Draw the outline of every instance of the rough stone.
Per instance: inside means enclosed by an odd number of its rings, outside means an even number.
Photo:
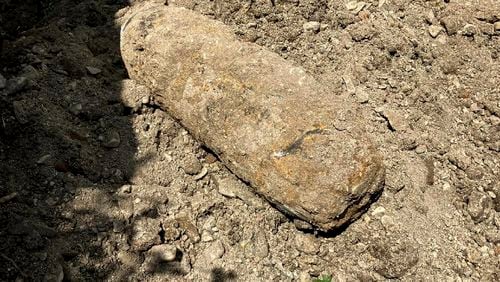
[[[458,17],[454,15],[452,16],[447,16],[440,19],[441,24],[444,26],[448,35],[452,35],[456,34],[463,25],[462,22],[462,20]]]
[[[151,257],[154,261],[163,262],[170,262],[175,260],[177,255],[177,247],[173,245],[163,244],[161,245],[157,245],[152,247],[148,252],[148,256],[152,256]]]
[[[114,130],[109,131],[111,132],[107,132],[106,136],[104,136],[103,143],[102,143],[104,147],[109,148],[116,148],[120,146],[121,140],[120,136],[118,132]]]
[[[207,260],[212,261],[220,258],[224,255],[225,251],[224,245],[219,241],[215,241],[204,251],[203,255]]]
[[[440,26],[435,25],[431,25],[428,30],[429,34],[434,38],[435,38],[439,35],[442,30],[442,27]]]
[[[195,175],[201,172],[201,171],[203,167],[200,161],[194,155],[190,154],[191,155],[187,155],[185,159],[183,160],[182,167],[184,170],[184,172],[190,175]]]
[[[22,91],[26,89],[29,85],[29,80],[25,77],[20,76],[22,77],[18,77],[14,78],[8,80],[5,87],[5,91],[7,95],[11,95]]]
[[[303,27],[304,31],[309,32],[319,32],[321,26],[319,22],[315,21],[311,21],[303,24]]]
[[[282,211],[311,223],[322,230],[331,230],[357,219],[364,212],[365,208],[381,191],[384,178],[384,169],[381,156],[364,133],[362,118],[352,118],[351,130],[338,130],[331,124],[340,110],[354,106],[333,95],[331,89],[326,89],[303,69],[292,65],[279,56],[253,43],[240,42],[227,26],[189,10],[175,7],[146,3],[133,8],[129,13],[130,19],[122,26],[121,39],[121,51],[130,77],[142,84],[152,88],[155,101],[181,122],[193,136],[210,148],[237,176],[247,182]]]
[[[497,33],[498,32],[500,31],[500,21],[498,21],[494,23],[494,29]]]
[[[263,208],[263,201],[251,191],[251,187],[247,186],[236,178],[234,177],[225,177],[221,178],[219,177],[215,177],[215,182],[218,188],[218,192],[222,195],[231,198],[238,198],[244,202],[248,205],[257,208]]]
[[[492,201],[490,197],[484,193],[477,191],[473,191],[469,197],[467,209],[472,219],[476,222],[480,222],[484,220],[488,217],[488,212],[492,205]]]
[[[161,230],[159,221],[155,219],[147,218],[142,218],[134,222],[133,227],[130,238],[130,243],[131,247],[135,250],[139,250],[143,251],[153,246],[161,243],[161,239],[159,235],[158,235]]]
[[[86,68],[89,74],[94,75],[96,75],[102,72],[102,70],[98,68],[89,66],[86,67]]]

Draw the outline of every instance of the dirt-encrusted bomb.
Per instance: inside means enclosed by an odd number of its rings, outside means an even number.
[[[384,179],[384,169],[381,157],[363,133],[363,121],[351,108],[351,104],[339,99],[334,90],[327,89],[300,67],[295,66],[277,55],[255,44],[239,41],[225,25],[186,9],[168,6],[145,4],[134,8],[122,29],[121,50],[130,77],[151,88],[155,101],[176,118],[198,139],[217,154],[229,169],[282,211],[306,221],[325,231],[332,230],[356,219],[382,190]]]

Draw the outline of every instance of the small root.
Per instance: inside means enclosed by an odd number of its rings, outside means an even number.
[[[0,198],[0,204],[5,203],[11,200],[17,196],[19,194],[16,192],[12,192],[14,193],[11,193],[7,195]]]

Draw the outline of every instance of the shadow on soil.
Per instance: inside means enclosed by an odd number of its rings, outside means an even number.
[[[115,195],[129,180],[143,160],[136,160],[137,143],[132,119],[140,113],[141,107],[125,106],[122,100],[122,80],[128,78],[119,51],[119,28],[114,22],[116,12],[127,6],[129,1],[119,0],[28,0],[24,1],[0,0],[0,74],[7,79],[6,88],[0,91],[0,243],[0,281],[47,281],[98,280],[123,280],[138,270],[144,259],[142,251],[135,251],[136,258],[110,257],[110,253],[129,248],[129,239],[133,234],[116,226],[117,216],[101,212],[109,208],[101,205],[116,204]],[[156,272],[183,275],[187,273],[175,264],[158,265]],[[215,269],[212,281],[225,281],[234,274]],[[79,198],[96,196],[95,206],[79,206]],[[117,237],[107,238],[110,233]]]

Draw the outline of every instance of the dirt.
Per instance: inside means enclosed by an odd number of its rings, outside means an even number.
[[[356,114],[367,118],[366,130],[384,156],[386,184],[382,195],[359,220],[334,233],[316,232],[305,223],[288,218],[253,193],[223,166],[209,149],[195,140],[180,124],[155,104],[148,89],[129,79],[119,52],[119,29],[129,1],[16,1],[0,0],[1,46],[0,73],[7,81],[0,91],[0,280],[5,281],[138,281],[307,281],[330,274],[333,281],[416,280],[499,280],[500,231],[499,159],[500,141],[500,6],[497,1],[411,1],[395,0],[358,2],[330,1],[207,1],[168,1],[169,5],[183,6],[226,23],[244,41],[256,42],[306,70],[327,87],[358,104]],[[349,126],[348,119],[335,126]]]

